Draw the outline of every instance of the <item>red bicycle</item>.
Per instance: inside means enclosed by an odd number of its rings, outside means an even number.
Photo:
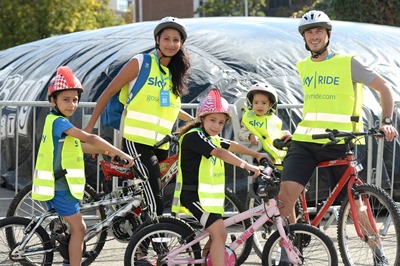
[[[373,185],[365,183],[357,173],[363,169],[361,165],[354,156],[353,148],[360,138],[366,136],[383,137],[382,133],[373,128],[366,132],[342,132],[335,130],[331,130],[326,134],[313,135],[314,140],[326,138],[331,141],[324,145],[334,145],[344,138],[347,151],[345,156],[336,160],[325,161],[318,164],[316,168],[347,166],[347,168],[327,199],[318,210],[313,219],[311,219],[306,199],[306,190],[301,194],[297,208],[299,221],[308,223],[314,226],[320,226],[322,221],[326,216],[342,190],[346,190],[346,197],[342,200],[337,221],[337,239],[342,260],[345,265],[400,265],[400,215],[396,204],[386,191]],[[262,248],[272,229],[270,224],[265,224],[263,228],[254,235],[254,247],[257,253],[262,252]],[[259,205],[257,197],[249,194],[247,202],[248,208]],[[331,218],[328,223],[333,222]]]

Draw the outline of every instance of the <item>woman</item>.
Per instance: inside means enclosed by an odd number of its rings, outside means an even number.
[[[154,30],[154,36],[156,44],[156,54],[150,54],[151,60],[150,66],[145,63],[144,67],[151,67],[146,81],[128,105],[126,114],[124,118],[123,135],[128,152],[132,155],[141,154],[140,159],[135,162],[142,173],[149,177],[149,182],[144,185],[144,192],[152,213],[162,214],[164,209],[164,203],[162,199],[159,161],[168,156],[168,144],[157,150],[153,147],[155,143],[171,132],[176,119],[188,120],[192,117],[181,110],[181,104],[180,97],[188,93],[187,84],[188,70],[190,66],[189,58],[183,46],[187,36],[186,26],[178,19],[173,17],[166,17],[161,20]],[[100,96],[85,130],[91,132],[98,118],[111,98],[127,84],[132,88],[137,78],[142,65],[144,56],[149,55],[138,54],[128,61]]]

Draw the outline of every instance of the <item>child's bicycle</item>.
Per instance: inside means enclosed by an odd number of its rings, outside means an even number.
[[[119,242],[128,242],[131,236],[138,228],[150,223],[155,219],[154,215],[149,213],[149,208],[146,208],[146,204],[143,200],[142,203],[134,212],[130,213],[116,221],[112,227],[112,234]],[[18,192],[13,199],[7,212],[6,217],[13,217],[18,216],[27,218],[38,217],[48,210],[44,202],[32,200],[31,195],[31,185],[27,185]],[[99,156],[101,167],[106,180],[112,180],[114,176],[125,181],[131,180],[140,175],[135,167],[136,174],[129,168],[122,164],[117,164],[105,161],[103,157]],[[159,163],[162,176],[162,188],[173,185],[172,182],[175,178],[178,170],[178,154],[174,154]],[[101,192],[97,193],[91,186],[87,184],[85,190],[85,197],[83,202],[96,202],[102,199],[109,199],[123,195],[126,187],[123,187],[108,193]],[[244,211],[244,206],[236,195],[231,190],[225,189],[225,208],[226,216],[230,216],[236,213]],[[102,250],[108,234],[103,235],[98,239],[93,239],[87,243],[87,251],[97,254]],[[236,239],[236,235],[250,226],[250,221],[247,220],[232,226],[229,234],[232,241]],[[252,247],[252,238],[244,244],[238,252],[238,257],[239,261],[244,262],[250,254]],[[163,139],[158,142],[154,147],[157,148],[168,142],[175,144],[179,141],[179,135],[176,133],[168,135]],[[100,215],[102,213],[100,210],[98,217],[92,214],[83,214],[85,222],[90,225],[95,221],[106,218]],[[194,227],[198,227],[198,222],[190,216],[184,218],[188,223]],[[112,213],[122,206],[117,204],[112,206],[108,207],[108,213]],[[45,219],[43,223],[48,222]]]
[[[257,220],[234,241],[226,246],[226,252],[220,256],[225,256],[225,265],[241,265],[237,262],[235,251],[260,227],[266,223],[275,223],[278,230],[269,237],[262,254],[262,265],[278,265],[281,259],[296,265],[338,265],[338,258],[332,240],[316,228],[306,224],[287,225],[286,221],[279,214],[278,202],[274,199],[279,189],[279,180],[261,175],[261,181],[256,192],[263,200],[262,204],[244,212],[231,216],[223,221],[226,227],[250,218],[257,216]],[[181,265],[200,265],[205,263],[211,266],[210,257],[203,252],[204,243],[210,234],[205,230],[196,235],[187,227],[170,223],[160,222],[145,227],[132,237],[126,250],[124,261],[126,266],[135,265],[156,265],[160,266]]]
[[[331,194],[318,210],[313,220],[311,221],[305,196],[306,190],[301,194],[297,208],[299,220],[318,227],[322,220],[329,211],[342,189],[346,189],[346,197],[342,200],[337,221],[337,237],[340,252],[344,265],[400,265],[400,220],[399,211],[396,204],[384,190],[373,185],[364,183],[358,175],[362,168],[354,156],[352,148],[359,137],[367,136],[380,137],[384,135],[373,128],[366,132],[340,132],[336,130],[332,130],[325,134],[312,135],[316,139],[329,138],[330,142],[325,145],[335,145],[341,138],[345,138],[345,144],[348,148],[344,158],[319,163],[317,168],[347,165],[346,170],[333,190]],[[258,255],[261,255],[263,245],[272,229],[269,224],[265,224],[254,236],[254,248]],[[246,205],[251,208],[260,204],[260,200],[254,194],[248,196]],[[326,230],[335,217],[333,214],[324,226]]]
[[[67,223],[60,217],[59,217],[54,209],[50,209],[37,216],[35,214],[32,218],[20,217],[6,217],[0,221],[0,245],[2,246],[0,256],[0,265],[11,265],[14,263],[19,263],[23,265],[52,265],[54,254],[59,252],[62,258],[57,257],[58,262],[68,261],[69,257],[68,252],[68,248],[70,235]],[[108,194],[104,197],[90,202],[81,201],[80,209],[87,225],[87,229],[85,233],[85,244],[82,265],[88,265],[94,261],[104,246],[107,236],[107,231],[110,227],[115,234],[120,234],[121,237],[128,237],[129,230],[123,231],[119,225],[130,217],[139,216],[135,211],[142,205],[143,201],[142,189],[140,183],[144,182],[148,179],[137,172],[137,176],[132,185],[124,188],[117,194]]]

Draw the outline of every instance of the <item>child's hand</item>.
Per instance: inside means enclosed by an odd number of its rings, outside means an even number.
[[[121,159],[124,160],[128,161],[128,164],[127,162],[126,166],[131,167],[133,166],[134,162],[134,158],[131,156],[125,153],[122,153],[120,156]]]
[[[258,155],[256,157],[257,161],[260,162],[262,158],[266,158],[270,164],[273,164],[273,161],[270,156],[266,153],[258,153]]]
[[[245,170],[249,171],[251,175],[252,174],[254,174],[250,176],[253,178],[255,178],[259,176],[261,172],[259,167],[251,164],[247,164],[245,168]]]
[[[257,146],[258,145],[258,141],[259,141],[258,137],[252,134],[250,134],[249,138],[251,145]]]

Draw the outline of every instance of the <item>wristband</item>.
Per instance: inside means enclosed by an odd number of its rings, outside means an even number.
[[[246,162],[243,162],[240,164],[240,168],[245,169],[245,167],[247,163]]]

